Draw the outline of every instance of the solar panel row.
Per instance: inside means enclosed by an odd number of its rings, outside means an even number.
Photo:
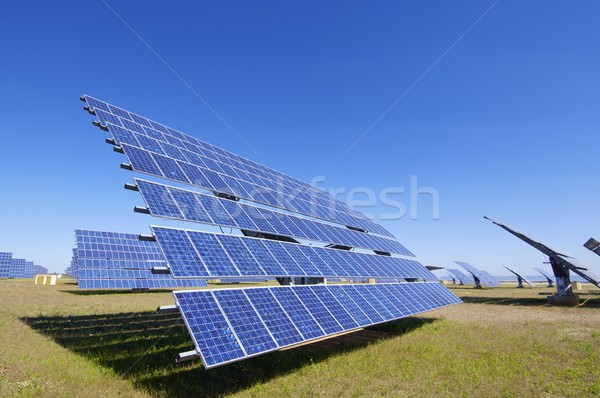
[[[499,281],[494,277],[490,274],[485,271],[476,268],[465,262],[454,261],[457,264],[472,274],[473,276],[479,278],[480,282],[490,287],[496,287],[500,285]]]
[[[232,289],[174,292],[175,300],[194,342],[195,348],[207,369],[316,339],[408,316],[460,302],[458,298],[440,284],[436,283],[373,284],[351,285],[323,285]]]
[[[12,253],[6,252],[0,252],[0,278],[8,278],[10,273],[10,270],[12,262]]]
[[[385,235],[392,236],[388,231],[324,191],[298,180],[185,134],[153,121],[88,96],[83,96],[89,107],[94,111],[101,125],[105,126],[128,158],[134,170],[207,189],[230,194],[250,200],[311,216],[355,227]]]
[[[77,250],[74,250],[72,272],[77,279],[79,288],[88,289],[140,289],[161,288],[198,287],[206,286],[206,282],[202,280],[179,279],[175,280],[171,274],[152,274],[152,267],[166,267],[163,256],[156,242],[140,241],[138,235],[112,232],[83,230],[76,230],[76,238]]]
[[[279,235],[376,250],[411,256],[414,255],[402,245],[398,241],[337,226],[314,221],[214,196],[207,195],[143,180],[135,179],[138,188],[152,215],[169,218],[237,228]]]
[[[269,276],[360,277],[385,277],[418,278],[437,280],[435,276],[417,261],[395,257],[355,252],[262,239],[152,226],[152,230],[174,276],[181,277],[212,278],[234,276]]]
[[[139,235],[133,234],[101,231],[81,230],[75,230],[78,254],[79,259],[107,259],[147,261],[165,261],[158,247],[154,242],[142,241],[139,240]]]
[[[11,261],[11,266],[9,270],[9,278],[33,278],[34,274],[34,266],[33,262],[27,261],[24,259],[17,259],[13,258]]]
[[[199,280],[180,279],[178,280],[172,278],[164,279],[147,278],[145,279],[129,279],[131,278],[121,279],[114,278],[108,279],[90,279],[80,278],[78,281],[78,287],[82,289],[166,289],[192,287],[199,287],[206,286],[205,281]]]
[[[447,271],[453,275],[460,281],[464,284],[474,284],[475,282],[473,278],[469,275],[469,276],[466,275],[457,269],[446,269]]]

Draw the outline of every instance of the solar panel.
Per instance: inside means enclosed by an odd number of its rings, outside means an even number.
[[[141,289],[164,288],[197,287],[206,286],[206,282],[202,280],[180,279],[176,280],[169,274],[156,274],[152,272],[152,267],[165,267],[166,264],[156,242],[140,241],[138,235],[112,232],[84,230],[76,230],[76,239],[77,249],[74,253],[73,261],[78,287],[84,289]]]
[[[585,244],[584,242],[584,247],[585,247],[591,251],[593,251],[595,254],[600,255],[600,242],[599,242],[593,238],[590,238]]]
[[[264,282],[273,281],[276,279],[274,278],[221,278],[218,280],[222,283],[229,283],[233,284],[240,283],[260,283]]]
[[[549,273],[539,268],[535,267],[533,269],[535,270],[546,278],[548,283],[547,287],[553,287],[554,282],[554,278],[551,277]]]
[[[215,278],[237,276],[269,276],[273,277],[284,276],[337,277],[385,277],[418,278],[437,280],[435,276],[417,261],[397,257],[385,256],[296,244],[292,243],[247,237],[151,226],[153,233],[175,277],[201,278]],[[256,261],[269,252],[271,262]]]
[[[465,262],[454,261],[455,263],[463,268],[468,271],[472,275],[475,280],[476,286],[478,286],[477,280],[482,283],[490,287],[496,287],[500,284],[498,280],[490,274],[483,270],[478,269]]]
[[[161,217],[235,228],[284,236],[298,238],[367,249],[371,249],[404,255],[413,256],[405,247],[395,240],[342,227],[338,225],[328,224],[239,202],[143,180],[135,179],[138,188],[151,214],[155,216]]]
[[[10,273],[10,270],[12,262],[12,253],[6,252],[0,252],[0,278],[8,278]]]
[[[321,338],[408,316],[460,302],[458,298],[439,283],[422,283],[334,285],[325,285],[265,287],[195,291],[179,291],[173,293],[178,307],[183,317],[197,352],[207,369]],[[421,303],[417,307],[411,303]]]
[[[463,284],[473,284],[475,283],[474,279],[470,276],[468,276],[457,269],[446,269],[447,271],[453,275]]]
[[[512,228],[504,224],[487,217],[484,217],[532,246],[549,257],[551,262],[557,266],[574,272],[598,287],[600,287],[600,277],[596,275],[574,258],[560,251],[554,249],[542,242]],[[557,275],[555,270],[555,275]]]
[[[9,270],[9,278],[20,279],[29,278],[33,278],[34,274],[33,275],[34,270],[33,263],[24,259],[17,259],[13,258],[11,261],[11,266]]]
[[[134,170],[140,172],[218,192],[232,195],[286,210],[388,236],[393,237],[387,230],[324,191],[301,181],[182,133],[168,127],[86,95],[84,98],[89,108],[99,119],[99,124],[109,132],[128,158]]]
[[[534,287],[535,287],[535,285],[520,274],[510,268],[506,266],[504,266],[506,269],[512,273],[517,276],[518,280],[518,286],[516,287],[522,288],[523,286],[522,281],[526,282],[529,286]]]
[[[48,269],[42,266],[33,264],[34,269],[33,271],[35,275],[40,274],[48,274]]]

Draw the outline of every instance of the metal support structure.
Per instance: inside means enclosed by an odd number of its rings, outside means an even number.
[[[178,313],[179,311],[178,307],[175,305],[166,305],[164,306],[159,306],[156,311],[157,314],[165,314]]]
[[[568,306],[580,304],[579,297],[573,293],[569,269],[561,264],[551,257],[550,258],[550,262],[556,281],[557,294],[547,297],[549,303],[559,305],[566,305]]]
[[[521,276],[517,276],[518,280],[518,283],[517,288],[524,288],[523,284],[523,280]]]
[[[472,275],[475,282],[474,290],[475,289],[483,289],[480,279],[475,275],[473,273]]]
[[[176,363],[180,363],[193,360],[199,358],[199,356],[195,350],[184,352],[178,354],[176,358]]]

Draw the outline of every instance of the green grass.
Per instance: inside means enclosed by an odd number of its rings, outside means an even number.
[[[574,308],[551,307],[545,303],[551,288],[517,289],[511,286],[480,290],[464,287],[450,287],[465,303],[374,327],[368,332],[354,334],[299,348],[269,354],[207,371],[198,360],[178,365],[173,362],[177,353],[192,349],[191,341],[178,315],[155,315],[156,306],[174,303],[170,292],[130,293],[86,293],[77,291],[73,280],[62,280],[58,286],[34,286],[31,281],[0,279],[0,396],[160,397],[165,396],[266,396],[312,397],[413,396],[567,397],[600,396],[600,290],[587,285],[582,297],[584,305]]]

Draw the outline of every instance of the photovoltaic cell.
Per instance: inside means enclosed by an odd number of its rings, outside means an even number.
[[[292,286],[227,289],[208,291],[181,291],[173,293],[178,307],[192,337],[197,352],[201,357],[206,369],[276,350],[368,326],[388,320],[395,319],[461,302],[458,298],[437,282],[421,283]],[[418,301],[423,305],[409,309],[400,304],[393,304]],[[372,306],[364,303],[365,297],[379,304]],[[394,316],[385,308],[383,302],[394,309]]]

